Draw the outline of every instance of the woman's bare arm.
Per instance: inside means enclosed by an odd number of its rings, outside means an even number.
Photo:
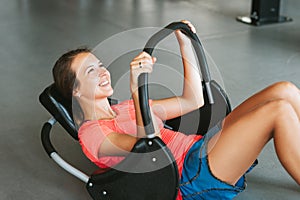
[[[203,94],[201,80],[197,64],[190,39],[185,36],[181,31],[177,30],[175,33],[180,47],[180,51],[182,56],[182,60],[184,69],[184,84],[182,94],[183,95],[179,96],[157,100],[153,100],[153,112],[157,115],[162,119],[165,120],[177,117],[187,113],[200,107],[204,104]],[[190,22],[186,21],[181,21],[187,24],[193,32],[195,32],[195,28]]]
[[[131,151],[138,139],[137,137],[126,134],[122,134],[114,132],[111,133],[107,135],[107,136],[101,145],[100,149],[99,150],[99,157],[102,156],[125,156]]]
[[[185,35],[179,31],[176,31],[176,36],[178,40],[182,57],[184,72],[184,84],[183,91],[181,96],[158,100],[153,100],[151,110],[152,117],[156,114],[162,119],[171,119],[196,109],[200,107],[204,104],[201,81],[199,72],[190,40]],[[123,156],[128,154],[132,149],[138,139],[145,136],[139,103],[138,94],[138,76],[142,73],[151,73],[153,65],[156,61],[156,59],[145,52],[142,52],[134,58],[130,64],[131,75],[130,78],[130,87],[136,111],[137,135],[136,137],[130,135],[117,133],[113,132],[109,134],[102,144],[98,154],[110,156]],[[152,120],[155,130],[156,135],[160,137],[159,129],[157,125],[156,120]],[[188,24],[192,31],[195,31],[193,26],[187,21],[182,21]]]

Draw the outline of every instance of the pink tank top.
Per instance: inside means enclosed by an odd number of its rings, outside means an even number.
[[[88,121],[83,124],[80,128],[78,132],[79,141],[86,156],[99,167],[104,168],[111,167],[117,164],[124,159],[124,157],[112,156],[99,156],[98,152],[100,147],[106,136],[112,132],[116,132],[122,134],[128,134],[136,136],[136,128],[135,111],[134,104],[132,100],[128,100],[112,106],[112,108],[117,114],[116,118],[109,120],[100,120]],[[173,154],[177,164],[180,176],[181,176],[184,160],[185,156],[192,145],[195,141],[199,140],[203,136],[197,135],[187,135],[164,128],[162,120],[155,116],[156,119],[161,132],[161,138],[171,151]],[[150,107],[152,103],[150,99]]]

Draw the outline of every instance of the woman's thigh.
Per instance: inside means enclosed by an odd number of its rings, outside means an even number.
[[[207,150],[209,163],[212,173],[221,180],[234,185],[239,178],[249,169],[265,145],[271,139],[274,128],[275,119],[278,113],[276,108],[280,107],[283,102],[279,100],[277,101],[270,101],[242,115],[237,119],[228,123],[226,117],[222,130],[212,138],[209,141]]]
[[[270,101],[281,99],[288,101],[294,108],[296,112],[300,115],[300,94],[299,90],[296,86],[289,82],[283,81],[284,82],[279,82],[275,83],[253,95],[238,106],[226,117],[227,124],[231,124],[232,123],[238,119],[243,115],[253,110]]]

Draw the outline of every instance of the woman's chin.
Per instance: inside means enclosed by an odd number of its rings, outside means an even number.
[[[108,97],[112,96],[114,91],[113,90],[112,88],[109,89],[104,92],[105,91],[103,91],[106,97]]]
[[[110,94],[107,96],[112,96],[114,91],[112,90],[114,89],[111,89]]]
[[[95,95],[98,96],[103,96],[108,97],[112,95],[113,93],[113,87],[112,89],[111,85],[106,85],[108,86],[105,86],[98,88],[99,89],[95,91]],[[97,95],[98,94],[100,95]]]

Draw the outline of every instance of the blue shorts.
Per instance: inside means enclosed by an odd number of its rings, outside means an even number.
[[[212,174],[209,166],[207,152],[206,153],[207,145],[209,139],[221,130],[221,122],[209,130],[207,134],[200,140],[194,144],[186,155],[182,172],[182,176],[180,182],[180,189],[182,196],[184,200],[190,200],[194,199],[199,200],[203,199],[208,200],[213,199],[213,200],[217,199],[226,200],[233,199],[236,195],[244,190],[246,186],[244,174],[238,181],[235,185],[231,185],[219,179]],[[251,168],[246,172],[248,172],[256,165],[256,161]]]

